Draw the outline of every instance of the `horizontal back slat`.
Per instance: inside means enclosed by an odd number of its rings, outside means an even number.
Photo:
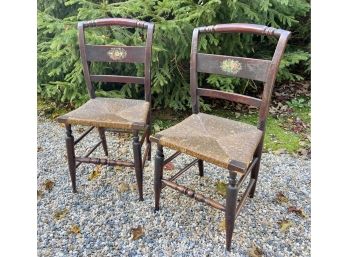
[[[90,77],[92,82],[111,82],[126,83],[143,84],[145,83],[145,79],[144,77],[128,76],[107,75],[91,75]]]
[[[217,90],[201,88],[197,88],[197,95],[199,96],[203,96],[217,98],[231,101],[245,104],[259,108],[260,108],[262,100],[252,97],[235,93],[230,92],[226,92]]]
[[[232,76],[249,79],[266,82],[271,61],[265,60],[247,58],[230,56],[218,55],[209,54],[197,53],[197,71],[207,73],[225,75]]]
[[[100,45],[86,45],[86,55],[87,61],[106,62],[114,62],[135,63],[145,63],[145,47],[137,46],[122,46]]]

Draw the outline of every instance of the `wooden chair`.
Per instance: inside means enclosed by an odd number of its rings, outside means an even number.
[[[84,75],[89,95],[91,99],[77,109],[57,118],[58,122],[65,124],[66,130],[66,142],[68,162],[73,191],[77,193],[76,186],[76,168],[82,163],[90,163],[115,166],[117,165],[135,168],[136,177],[139,194],[139,199],[143,201],[143,169],[146,158],[151,159],[151,144],[149,140],[150,130],[151,88],[151,77],[150,72],[152,43],[154,27],[152,23],[132,19],[114,18],[109,18],[90,21],[78,22],[78,29],[80,53],[82,61]],[[85,43],[85,28],[100,27],[101,26],[119,26],[129,28],[140,28],[147,29],[146,42],[146,46],[125,46],[103,45],[91,45]],[[107,144],[105,134],[106,129],[133,134],[133,144],[134,162],[117,160],[112,160],[105,158],[92,158],[88,156],[100,145],[102,145],[105,155],[108,156]],[[92,82],[110,82],[144,84],[145,100],[124,99],[112,98],[102,98],[96,97],[95,90]],[[90,62],[105,62],[144,63],[144,77],[109,75],[94,75],[90,74]],[[93,128],[97,128],[101,139],[85,156],[81,157],[75,156],[75,145],[89,133]],[[75,124],[92,126],[75,141],[72,133],[71,126]],[[142,161],[141,150],[144,141],[146,141],[146,148]],[[140,142],[139,140],[139,132],[144,132]]]
[[[154,183],[155,199],[155,211],[159,210],[160,191],[167,186],[208,205],[225,212],[226,232],[226,250],[231,251],[231,243],[235,220],[238,215],[248,196],[254,196],[260,165],[266,121],[272,92],[277,71],[289,37],[290,32],[265,26],[250,24],[219,24],[219,25],[195,28],[193,32],[190,67],[190,91],[192,103],[192,115],[176,125],[149,137],[151,141],[157,143],[157,150],[155,158]],[[221,55],[206,54],[197,52],[197,47],[200,33],[250,33],[279,38],[272,60],[264,60]],[[225,206],[190,189],[174,182],[177,178],[192,166],[198,163],[199,175],[203,177],[203,160],[227,169],[229,174]],[[199,112],[199,100],[200,96],[218,98],[250,105],[259,108],[259,121],[257,127],[239,122]],[[197,72],[209,73],[234,76],[264,82],[262,99],[247,96],[243,95],[198,87]],[[170,178],[163,178],[163,166],[183,152],[197,158]],[[249,183],[241,199],[237,205],[237,192],[250,174]],[[167,147],[176,151],[173,155],[164,160],[163,146]],[[237,183],[237,175],[241,176]]]

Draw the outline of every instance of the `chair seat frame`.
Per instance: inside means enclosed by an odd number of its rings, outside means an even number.
[[[133,129],[118,129],[92,126],[85,131],[79,138],[75,140],[72,134],[72,126],[67,122],[65,123],[66,133],[66,143],[68,164],[73,192],[77,193],[76,182],[76,169],[83,163],[88,163],[111,166],[133,167],[135,171],[139,195],[139,200],[143,201],[143,171],[146,160],[151,160],[151,143],[149,139],[151,131],[151,67],[152,45],[154,27],[153,23],[146,22],[132,19],[118,18],[107,18],[88,21],[83,21],[78,23],[78,29],[80,53],[87,90],[91,99],[96,98],[94,86],[91,82],[114,82],[127,83],[144,84],[145,100],[150,103],[149,111],[146,122],[146,126],[143,130]],[[126,49],[128,55],[124,60],[115,58],[111,58],[115,56],[105,54],[106,50],[119,46],[109,46],[87,45],[85,42],[85,28],[99,27],[103,26],[116,26],[128,28],[139,28],[146,29],[146,43],[145,47],[134,47],[120,46],[122,50]],[[132,134],[133,140],[133,147],[134,161],[112,160],[108,158],[95,158],[89,157],[101,144],[106,156],[108,156],[108,149],[105,135],[105,131]],[[113,75],[90,75],[90,61],[144,63],[144,77],[125,76]],[[83,156],[79,157],[75,156],[75,146],[95,128],[98,130],[100,141],[94,146]],[[146,140],[146,145],[143,156],[141,155],[142,147]],[[143,132],[141,139],[139,140],[139,133]]]
[[[236,219],[245,204],[248,197],[252,198],[254,197],[260,166],[266,122],[271,96],[273,89],[277,71],[291,32],[261,25],[251,24],[236,24],[220,24],[212,26],[195,28],[193,32],[192,41],[190,67],[190,91],[192,103],[192,109],[193,113],[199,113],[199,97],[202,96],[218,98],[250,105],[259,108],[259,118],[258,127],[263,133],[260,141],[254,153],[254,156],[248,167],[240,167],[237,163],[232,161],[228,167],[229,173],[229,177],[226,192],[226,203],[224,205],[191,189],[173,182],[198,162],[199,175],[203,177],[204,173],[203,160],[197,158],[170,178],[163,178],[163,166],[181,154],[179,150],[166,159],[164,159],[163,146],[160,141],[154,137],[149,138],[152,142],[157,143],[157,149],[155,159],[154,180],[155,202],[155,211],[159,211],[159,207],[161,190],[167,186],[191,198],[204,203],[225,213],[226,241],[226,250],[231,251],[232,236]],[[216,73],[224,75],[230,75],[209,65],[209,61],[214,57],[219,60],[224,60],[226,56],[210,55],[197,53],[198,42],[200,33],[247,33],[275,37],[279,38],[273,57],[271,61],[236,57],[231,57],[244,64],[251,64],[255,66],[243,66],[246,67],[258,67],[255,69],[240,73],[239,77],[253,79],[264,82],[263,94],[261,99],[228,92],[222,92],[217,90],[198,88],[197,72]],[[239,201],[237,200],[239,190],[249,177],[249,182]],[[198,63],[204,61],[203,64]]]

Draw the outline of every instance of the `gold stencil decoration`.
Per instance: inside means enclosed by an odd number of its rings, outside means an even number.
[[[109,57],[113,60],[120,60],[124,59],[127,55],[127,52],[122,48],[111,48],[107,53]]]
[[[222,61],[220,67],[223,71],[234,74],[237,74],[242,68],[242,66],[240,62],[236,60],[231,59],[227,59],[227,60]]]

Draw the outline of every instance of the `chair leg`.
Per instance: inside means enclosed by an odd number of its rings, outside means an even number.
[[[148,133],[146,137],[146,141],[149,148],[148,156],[147,157],[148,161],[151,161],[151,142],[149,138],[150,136],[151,128],[149,128]]]
[[[225,216],[226,238],[226,247],[227,251],[231,251],[231,244],[235,221],[236,217],[237,197],[238,193],[238,189],[236,185],[236,173],[234,172],[230,172],[229,182],[227,188]]]
[[[203,160],[198,160],[199,174],[199,176],[203,177],[204,175],[204,171]]]
[[[259,172],[261,160],[262,150],[263,140],[261,140],[261,142],[258,147],[256,154],[256,155],[258,158],[258,160],[253,169],[250,176],[250,179],[255,179],[255,182],[253,186],[250,191],[249,196],[251,198],[253,198],[255,194],[256,186]]]
[[[160,195],[162,187],[162,183],[161,180],[163,176],[163,163],[164,159],[163,150],[163,146],[162,146],[158,144],[157,146],[157,150],[155,158],[154,180],[154,184],[155,200],[155,212],[159,210]]]
[[[249,196],[251,198],[253,198],[255,194],[256,186],[259,172],[260,164],[260,158],[257,163],[255,165],[251,173],[250,179],[255,179],[254,185],[253,186],[250,191]]]
[[[98,128],[99,135],[101,140],[102,140],[102,144],[105,155],[108,156],[108,152],[106,139],[105,134],[105,128]]]
[[[74,138],[72,135],[71,125],[69,124],[67,124],[65,125],[66,129],[66,144],[67,152],[68,164],[70,175],[72,186],[73,192],[75,193],[77,192],[76,187],[76,164],[75,157],[74,142]]]
[[[133,148],[134,160],[134,164],[136,176],[137,183],[139,195],[139,200],[141,201],[145,200],[143,198],[143,175],[141,155],[141,146],[139,140],[138,132],[135,132],[133,135]]]

